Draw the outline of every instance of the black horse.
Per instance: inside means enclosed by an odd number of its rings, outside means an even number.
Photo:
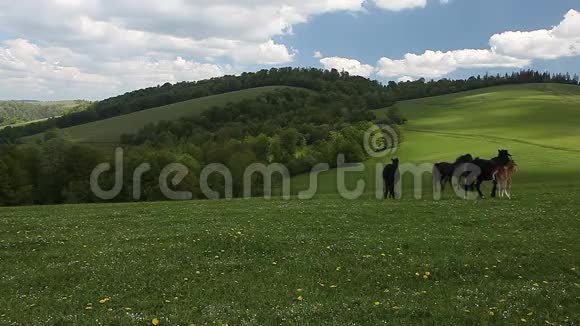
[[[478,157],[473,160],[469,165],[468,170],[465,174],[467,181],[465,187],[466,197],[468,191],[476,189],[481,199],[485,197],[484,196],[481,190],[481,184],[485,181],[493,181],[493,188],[491,193],[491,197],[496,197],[497,187],[497,182],[494,177],[494,173],[498,167],[505,166],[512,160],[509,151],[501,148],[498,152],[498,156],[489,160],[481,159]]]
[[[471,154],[466,154],[457,158],[454,163],[441,162],[434,164],[433,169],[433,183],[434,191],[437,190],[436,188],[440,186],[442,191],[446,183],[452,184],[452,179],[458,168],[464,169],[466,163],[469,163],[473,161],[473,158]]]
[[[385,186],[384,193],[384,197],[386,200],[389,196],[395,200],[395,185],[399,177],[398,173],[399,163],[399,159],[397,158],[392,159],[392,163],[385,166],[383,172],[383,178]]]

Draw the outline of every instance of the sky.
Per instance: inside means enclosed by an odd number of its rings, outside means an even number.
[[[168,82],[191,81],[273,67],[300,67],[333,68],[384,82],[419,79],[464,78],[478,74],[507,72],[530,68],[542,71],[580,73],[580,2],[575,0],[217,0],[21,0],[0,0],[0,99],[30,99],[45,100],[78,99],[97,100]]]

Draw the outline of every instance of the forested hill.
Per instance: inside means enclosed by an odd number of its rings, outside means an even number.
[[[528,70],[500,76],[476,76],[463,80],[452,80],[444,79],[426,82],[423,78],[412,82],[390,82],[386,86],[377,81],[355,76],[351,76],[346,72],[308,68],[274,68],[253,73],[243,73],[239,76],[226,76],[193,82],[167,83],[163,85],[137,90],[92,104],[87,110],[66,115],[58,118],[14,128],[6,128],[0,132],[0,142],[13,142],[22,137],[40,133],[52,128],[65,128],[174,103],[234,91],[264,86],[294,86],[322,92],[330,96],[338,93],[352,97],[371,110],[392,105],[396,101],[434,96],[499,85],[511,84],[548,82],[553,83],[578,84],[578,77],[560,74],[554,75]]]
[[[33,101],[0,101],[0,127],[8,125],[27,122],[37,120],[60,116],[69,113],[82,110],[88,106],[89,102],[78,100],[72,101],[45,102]]]

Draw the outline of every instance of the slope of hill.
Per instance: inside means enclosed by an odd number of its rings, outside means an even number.
[[[251,89],[204,97],[132,113],[94,122],[63,129],[66,134],[72,141],[86,143],[111,143],[115,144],[120,142],[120,137],[124,134],[133,134],[146,125],[151,123],[155,123],[163,120],[168,121],[199,114],[208,109],[215,106],[222,106],[230,102],[234,102],[255,97],[273,90],[287,88],[293,88],[284,86],[265,86]],[[42,133],[37,135],[26,137],[24,141],[31,142],[42,138]]]
[[[86,106],[89,102],[78,100],[72,100],[70,101],[54,101],[50,102],[32,101],[0,101],[0,128],[9,125],[23,125],[26,123],[36,122],[53,117],[57,117],[69,112],[79,110]]]
[[[496,87],[448,95],[401,102],[397,104],[402,114],[408,118],[408,122],[405,126],[405,140],[395,154],[404,163],[452,161],[461,154],[468,153],[485,158],[490,158],[496,155],[498,148],[508,148],[521,168],[515,180],[515,189],[527,186],[542,186],[549,184],[564,186],[572,185],[580,174],[580,129],[576,127],[580,118],[580,87],[575,86],[551,84],[527,84]],[[366,182],[366,192],[373,193],[377,187],[374,166],[391,160],[389,156],[365,162],[366,168],[364,173],[349,173],[350,189],[354,188],[354,181],[362,177]],[[319,185],[320,193],[337,194],[336,170],[321,174]],[[307,188],[308,176],[302,175],[292,180],[296,190]],[[423,192],[428,195],[431,191],[431,184],[426,177]],[[405,186],[410,196],[412,178],[404,178]],[[386,109],[375,111],[379,117],[386,113]]]

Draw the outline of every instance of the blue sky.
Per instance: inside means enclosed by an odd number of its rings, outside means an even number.
[[[580,3],[576,0],[447,0],[211,0],[179,1],[127,0],[120,2],[112,0],[40,0],[36,2],[12,2],[0,0],[0,99],[36,98],[48,100],[70,98],[100,99],[135,89],[170,82],[201,79],[277,66],[297,66],[334,68],[385,82],[389,80],[463,78],[476,74],[506,72],[527,68],[557,72],[580,73]],[[28,14],[34,11],[44,12],[42,16]]]
[[[293,28],[294,35],[281,36],[282,41],[301,51],[297,64],[301,66],[319,66],[318,58],[312,58],[313,51],[319,51],[325,56],[334,56],[357,59],[362,62],[372,64],[382,56],[401,58],[407,53],[422,53],[427,50],[437,50],[446,51],[470,48],[476,49],[489,48],[489,39],[494,34],[509,31],[530,31],[550,28],[560,22],[564,14],[571,9],[580,10],[580,2],[569,0],[548,1],[544,0],[452,0],[447,4],[442,4],[437,1],[430,1],[425,9],[419,9],[400,12],[389,12],[372,10],[362,13],[335,13],[317,17],[308,23],[299,25]],[[548,60],[536,59],[527,68],[557,72],[580,73],[580,56]],[[476,74],[504,72],[519,69],[490,67],[482,69],[460,69],[443,77],[463,78]]]

